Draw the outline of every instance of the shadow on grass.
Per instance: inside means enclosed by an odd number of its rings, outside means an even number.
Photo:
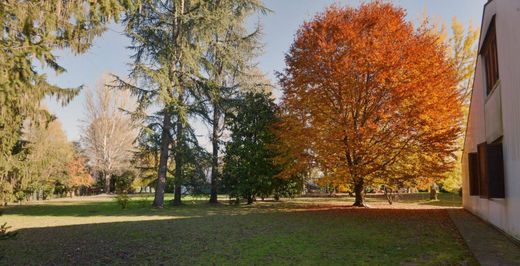
[[[419,264],[472,264],[473,259],[455,230],[445,210],[397,210],[363,209],[303,210],[293,211],[288,210],[263,212],[260,208],[223,207],[216,210],[233,210],[237,212],[218,212],[211,214],[214,208],[204,208],[208,214],[198,217],[193,212],[196,208],[186,206],[179,209],[190,210],[192,218],[164,220],[94,224],[25,229],[18,230],[18,239],[0,242],[0,249],[4,256],[0,264],[10,265],[49,264],[170,264],[182,265],[203,264],[261,265],[270,264],[293,265],[308,264],[339,264],[343,265],[362,264],[378,265]],[[60,208],[59,214],[67,212]]]

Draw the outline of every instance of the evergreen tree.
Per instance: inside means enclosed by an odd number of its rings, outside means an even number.
[[[273,191],[276,175],[280,172],[278,167],[274,163],[274,159],[276,155],[270,147],[276,143],[276,136],[271,132],[271,128],[276,121],[276,106],[270,94],[263,93],[247,92],[239,102],[234,110],[233,114],[227,122],[231,135],[231,140],[226,147],[226,154],[224,160],[223,180],[224,186],[231,197],[235,197],[238,203],[240,198],[245,198],[248,204],[252,203],[256,196],[265,197],[271,194]]]
[[[160,110],[153,115],[161,117],[160,127],[161,134],[157,181],[153,206],[162,207],[164,204],[164,194],[166,183],[170,147],[174,146],[175,180],[175,191],[174,204],[181,204],[181,186],[184,175],[182,171],[184,162],[187,138],[190,129],[188,120],[196,101],[195,94],[195,81],[200,74],[200,58],[202,58],[202,44],[209,34],[209,27],[212,23],[206,2],[201,0],[170,0],[168,1],[145,1],[139,8],[128,14],[124,21],[126,28],[126,33],[132,40],[131,50],[135,50],[133,68],[131,74],[132,78],[137,81],[139,86],[135,86],[119,79],[121,87],[129,89],[137,96],[139,105],[135,116],[140,117],[147,116],[146,112],[152,105]]]
[[[207,49],[204,65],[204,69],[207,75],[207,79],[203,80],[208,106],[206,117],[211,127],[212,156],[211,161],[211,184],[210,203],[217,203],[217,191],[219,146],[224,124],[223,117],[229,106],[229,102],[236,96],[237,88],[241,86],[240,82],[241,76],[246,76],[252,67],[252,59],[255,55],[255,51],[259,48],[258,39],[260,32],[258,26],[255,32],[248,33],[245,27],[246,19],[254,12],[258,11],[263,13],[267,11],[260,0],[219,0],[211,1],[210,10],[220,18],[220,24],[214,28]]]
[[[54,96],[64,105],[79,93],[79,88],[71,89],[60,88],[47,82],[45,75],[38,72],[34,66],[35,60],[40,63],[43,68],[50,68],[59,74],[66,70],[58,64],[54,53],[55,49],[69,48],[75,53],[83,53],[91,46],[93,39],[104,31],[106,23],[115,18],[126,8],[133,8],[137,1],[123,0],[109,0],[101,1],[73,0],[67,1],[57,0],[35,1],[5,0],[0,2],[0,105],[0,188],[3,194],[13,190],[9,180],[17,179],[20,174],[21,165],[25,157],[21,138],[23,122],[28,118],[36,122],[48,120],[52,117],[47,111],[41,110],[39,104],[47,96]]]

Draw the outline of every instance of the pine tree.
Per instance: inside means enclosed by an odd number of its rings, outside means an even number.
[[[0,186],[4,192],[10,189],[7,179],[17,179],[19,169],[24,158],[22,144],[20,140],[24,120],[30,119],[36,122],[48,120],[52,117],[47,111],[40,109],[39,103],[47,96],[54,96],[64,105],[79,93],[79,88],[69,89],[61,88],[47,82],[46,76],[38,72],[33,65],[37,60],[44,68],[50,68],[59,74],[66,70],[58,64],[53,51],[57,49],[69,48],[75,53],[83,53],[90,47],[94,38],[102,33],[105,29],[104,25],[113,19],[117,19],[119,14],[127,8],[132,8],[137,1],[123,0],[113,0],[99,1],[77,0],[64,1],[60,0],[36,1],[5,0],[0,2],[0,24],[1,28],[0,49]]]
[[[245,27],[246,19],[254,12],[267,13],[266,9],[259,0],[220,0],[211,2],[210,11],[221,18],[218,27],[214,27],[207,49],[204,65],[204,69],[208,78],[202,81],[208,103],[208,111],[205,116],[211,127],[211,140],[212,146],[210,203],[217,203],[218,172],[219,166],[218,162],[222,131],[224,126],[223,118],[239,87],[243,87],[240,81],[245,76],[251,76],[252,60],[259,47],[258,40],[260,33],[259,26],[253,33],[248,33]]]
[[[188,120],[196,101],[195,82],[200,75],[200,62],[203,50],[201,46],[207,38],[210,30],[208,28],[213,22],[208,11],[207,1],[197,0],[170,0],[168,1],[145,1],[139,8],[128,14],[124,21],[126,29],[126,33],[132,40],[131,49],[135,52],[131,77],[138,82],[139,87],[128,83],[119,78],[120,86],[131,90],[138,98],[138,105],[137,112],[133,114],[138,117],[146,117],[148,109],[153,105],[160,110],[153,115],[161,117],[161,134],[157,181],[153,206],[160,207],[164,206],[164,194],[166,183],[170,147],[174,146],[175,180],[175,191],[174,204],[181,204],[181,188],[183,177],[183,167],[188,136],[191,129]]]

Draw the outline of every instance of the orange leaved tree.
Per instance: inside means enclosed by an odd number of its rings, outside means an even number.
[[[286,57],[286,69],[279,76],[284,94],[282,100],[283,122],[278,133],[285,144],[288,164],[300,167],[304,164],[310,164],[309,168],[318,168],[324,173],[342,173],[333,175],[353,188],[356,198],[354,206],[365,206],[364,193],[366,186],[372,184],[384,184],[409,183],[415,180],[439,178],[452,168],[455,162],[453,156],[460,131],[461,109],[456,88],[457,76],[453,63],[446,55],[446,49],[426,25],[416,27],[405,20],[405,11],[388,3],[377,1],[354,8],[333,6],[303,25],[296,35],[295,41]]]
[[[69,176],[68,180],[66,182],[67,187],[70,191],[71,196],[80,194],[78,190],[82,187],[89,187],[95,183],[94,179],[88,172],[86,167],[86,163],[87,159],[79,154],[75,154],[74,158],[68,163],[67,168]]]

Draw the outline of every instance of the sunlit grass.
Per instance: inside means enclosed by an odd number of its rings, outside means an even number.
[[[184,206],[167,206],[162,209],[151,208],[152,197],[143,198],[134,196],[128,209],[122,210],[113,199],[102,198],[70,199],[8,208],[0,219],[14,226],[19,233],[17,239],[1,242],[0,247],[5,257],[1,264],[119,264],[123,263],[142,264],[225,264],[260,265],[269,264],[286,265],[335,264],[339,265],[454,264],[474,263],[473,259],[451,223],[444,209],[417,210],[381,209],[354,209],[347,206],[352,204],[350,199],[301,198],[279,202],[266,201],[250,206],[244,205],[236,206],[227,204],[209,205],[205,199],[186,198]],[[377,201],[371,200],[372,204],[385,204]]]

